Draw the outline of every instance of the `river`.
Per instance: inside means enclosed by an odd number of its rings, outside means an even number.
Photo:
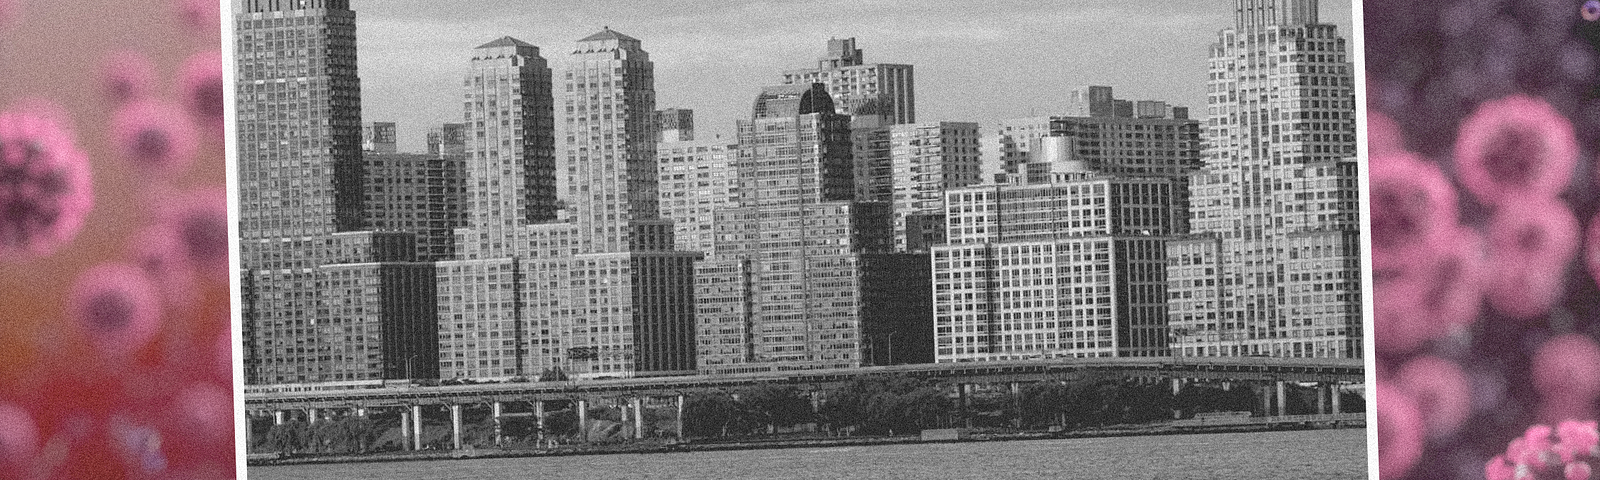
[[[1139,479],[1366,479],[1365,431],[1358,429],[1321,430],[1016,441],[981,442],[672,453],[422,461],[408,462],[298,465],[253,467],[247,471],[249,480],[329,479],[334,480],[443,479],[499,480],[558,479],[764,479],[1035,479],[1076,478]]]

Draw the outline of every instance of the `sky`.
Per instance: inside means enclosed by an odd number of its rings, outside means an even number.
[[[537,45],[558,76],[576,41],[606,27],[640,39],[655,65],[657,108],[695,109],[697,140],[720,138],[733,143],[734,120],[745,117],[761,87],[781,83],[782,71],[813,67],[831,38],[854,38],[867,63],[901,63],[915,66],[916,121],[984,121],[1063,113],[1069,91],[1087,85],[1110,85],[1119,99],[1160,100],[1189,108],[1196,119],[1204,115],[1207,51],[1219,31],[1232,25],[1232,1],[1077,0],[1064,2],[1035,2],[1022,0],[956,1],[828,0],[806,1],[763,0],[643,2],[606,0],[525,2],[501,0],[445,2],[434,0],[353,0],[358,32],[358,59],[364,121],[397,121],[400,151],[422,151],[428,126],[461,120],[461,83],[473,48],[506,35]],[[1351,0],[1322,0],[1321,20],[1338,25],[1341,35],[1351,39]]]

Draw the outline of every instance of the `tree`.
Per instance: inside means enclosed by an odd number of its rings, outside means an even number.
[[[553,436],[572,437],[578,435],[578,419],[575,409],[577,403],[573,403],[571,407],[561,410],[546,413],[545,418],[545,432],[547,436]]]
[[[935,426],[952,411],[950,402],[939,384],[927,380],[898,375],[888,376],[862,377],[829,392],[821,410],[821,419],[834,428],[871,434],[908,433]]]
[[[737,407],[742,416],[743,423],[749,424],[754,427],[765,427],[770,434],[778,427],[788,427],[812,420],[811,403],[800,390],[793,386],[759,385],[739,390]]]
[[[685,401],[683,422],[686,437],[708,437],[726,435],[730,426],[739,414],[739,408],[731,396],[723,392],[708,392],[691,395]]]
[[[540,381],[565,381],[569,379],[569,377],[565,371],[559,366],[554,366],[545,369],[539,374],[538,379]]]
[[[309,433],[307,423],[297,420],[288,420],[281,424],[275,425],[270,429],[262,443],[265,448],[269,450],[290,454],[305,450],[309,445]]]

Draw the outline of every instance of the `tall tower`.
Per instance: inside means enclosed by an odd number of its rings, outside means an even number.
[[[275,0],[246,0],[236,20],[236,43],[238,55],[239,141],[241,192],[240,202],[260,207],[241,209],[241,238],[282,237],[323,234],[360,229],[363,211],[362,192],[360,84],[356,69],[356,37],[355,14],[345,0],[289,1]],[[305,42],[305,47],[282,47],[290,42]]]
[[[569,198],[574,204],[577,222],[588,227],[580,233],[580,250],[586,253],[628,251],[631,241],[643,240],[641,230],[659,229],[659,220],[654,112],[655,102],[653,65],[638,39],[607,29],[579,40],[567,64],[564,80],[566,91],[566,156]]]
[[[355,14],[346,0],[245,0],[236,18],[240,221],[245,379],[247,383],[286,383],[436,376],[432,267],[417,261],[416,233],[361,231],[375,223],[364,200],[368,181],[361,150],[360,88],[356,70]]]
[[[506,36],[475,48],[464,83],[465,150],[470,231],[462,232],[462,243],[475,246],[463,251],[467,258],[509,257],[518,243],[518,227],[555,220],[557,210],[551,84],[551,71],[537,46]]]
[[[673,223],[659,219],[653,113],[652,65],[637,39],[607,29],[579,41],[563,74],[566,145],[567,214],[556,219],[555,168],[549,154],[553,135],[550,75],[536,48],[507,36],[476,49],[467,85],[469,193],[474,228],[458,230],[458,259],[438,264],[441,376],[456,378],[529,378],[557,370],[576,377],[655,375],[693,372],[693,263],[698,253],[674,251]]]
[[[699,370],[703,373],[735,373],[818,368],[844,368],[864,365],[931,361],[931,306],[926,255],[891,255],[889,204],[855,201],[849,117],[837,113],[824,84],[767,86],[757,98],[750,119],[738,121],[735,206],[716,212],[715,257],[700,263],[696,277]]]
[[[674,250],[674,224],[660,218],[653,66],[640,40],[606,28],[578,41],[563,73],[565,89],[568,200],[572,203],[576,236],[567,273],[571,286],[563,303],[569,307],[557,322],[568,359],[581,359],[577,369],[596,375],[691,373],[694,368],[694,262],[699,253]]]
[[[1361,357],[1362,347],[1359,238],[1353,75],[1346,44],[1333,25],[1318,22],[1316,0],[1236,0],[1235,26],[1221,31],[1211,51],[1204,168],[1190,178],[1192,236],[1168,243],[1168,271],[1173,348],[1176,354],[1200,356]]]

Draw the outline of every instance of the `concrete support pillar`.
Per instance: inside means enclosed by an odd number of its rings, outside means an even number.
[[[402,451],[409,450],[416,450],[417,446],[413,439],[411,432],[413,428],[409,412],[402,412],[400,416],[400,421],[401,447]]]
[[[535,400],[532,402],[536,425],[536,439],[541,442],[545,439],[545,413],[543,400]]]
[[[317,408],[307,408],[307,420],[308,424],[315,424],[317,421],[319,416],[319,412]]]
[[[1316,389],[1317,396],[1316,403],[1316,412],[1319,414],[1328,414],[1328,393],[1327,389],[1320,385]]]
[[[634,439],[640,439],[644,438],[644,431],[643,408],[644,406],[643,397],[636,396],[632,398],[632,405],[634,432]]]
[[[1171,388],[1171,394],[1175,396],[1179,394],[1184,384],[1182,379],[1174,377],[1170,380]]]
[[[1337,382],[1329,386],[1331,399],[1331,413],[1337,414],[1342,413],[1341,404],[1341,398],[1342,394],[1340,386]]]
[[[1280,416],[1287,414],[1286,382],[1282,381],[1276,381],[1276,414]]]
[[[421,431],[423,427],[421,412],[421,405],[412,405],[410,408],[412,427],[411,433],[413,449],[421,450]]]
[[[285,421],[285,412],[281,410],[273,410],[274,425],[282,425]]]
[[[579,399],[576,403],[578,423],[578,438],[583,441],[588,441],[588,413],[587,415],[588,404],[587,400]]]
[[[684,394],[680,394],[676,396],[677,425],[677,437],[680,441],[685,439],[685,424],[686,426],[684,415],[686,399]],[[813,400],[814,410],[816,404]]]
[[[462,426],[462,405],[458,404],[453,404],[449,406],[451,418],[452,428],[452,437],[453,449],[458,450],[463,449]]]
[[[1273,404],[1271,387],[1264,385],[1250,387],[1256,392],[1258,392],[1258,404],[1264,417],[1273,415],[1272,408]]]
[[[498,448],[503,442],[502,413],[503,403],[495,400],[491,405],[491,412],[494,430],[493,433],[494,443]]]

